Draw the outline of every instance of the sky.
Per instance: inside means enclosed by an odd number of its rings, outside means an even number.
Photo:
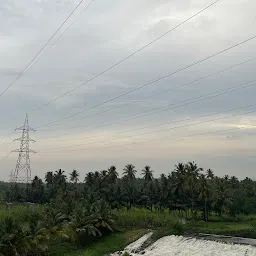
[[[178,162],[194,161],[205,169],[211,168],[217,176],[234,175],[240,178],[255,177],[256,123],[256,76],[255,72],[256,56],[256,38],[223,52],[223,50],[255,36],[256,16],[255,12],[256,4],[255,0],[221,0],[206,10],[103,74],[88,82],[89,80],[146,45],[214,2],[213,0],[143,0],[137,1],[113,0],[109,1],[97,0],[84,0],[71,17],[64,25],[27,70],[17,80],[16,78],[56,31],[81,0],[1,0],[0,15],[0,180],[8,180],[11,171],[15,169],[17,153],[8,154],[11,150],[19,148],[19,143],[12,140],[21,136],[14,129],[23,125],[26,112],[29,117],[29,124],[37,130],[30,136],[37,141],[29,146],[38,153],[30,155],[32,175],[39,175],[42,179],[47,171],[54,171],[61,168],[67,173],[75,169],[79,171],[81,179],[90,171],[103,170],[115,164],[120,175],[126,163],[136,165],[138,177],[144,165],[151,165],[156,177],[162,173],[169,174]],[[188,66],[222,51],[222,53],[194,65]],[[172,74],[163,79],[155,81],[168,74]],[[5,93],[1,94],[9,85],[10,87]]]

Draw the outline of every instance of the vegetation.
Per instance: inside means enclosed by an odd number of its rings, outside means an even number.
[[[119,227],[126,228],[130,227],[139,228],[144,228],[151,229],[171,227],[171,226],[179,221],[179,217],[178,219],[177,214],[175,211],[169,213],[168,209],[161,212],[157,211],[159,210],[154,209],[151,211],[145,208],[132,208],[128,210],[126,208],[122,208],[120,209],[114,211],[114,212],[117,218],[117,223]]]
[[[73,251],[70,255],[83,251],[83,255],[102,255],[122,248],[128,243],[130,238],[137,238],[136,234],[141,234],[148,229],[156,230],[153,239],[166,234],[181,234],[185,232],[231,234],[240,234],[250,237],[256,237],[254,230],[256,221],[254,215],[256,211],[256,182],[249,178],[242,180],[230,176],[219,177],[215,176],[212,170],[205,171],[192,161],[186,164],[179,163],[168,176],[161,174],[159,178],[154,178],[152,168],[146,165],[140,173],[141,178],[135,178],[138,172],[132,164],[127,164],[123,170],[123,177],[119,178],[116,168],[112,166],[107,170],[89,172],[83,181],[79,183],[79,174],[76,169],[67,175],[62,169],[55,172],[47,172],[43,181],[37,175],[30,184],[18,184],[0,183],[0,256],[27,256],[33,254],[42,255],[65,255],[64,252]],[[186,225],[180,224],[181,220],[186,220]]]
[[[113,233],[108,236],[105,236],[95,242],[88,245],[84,248],[78,248],[75,244],[65,243],[56,243],[51,246],[51,255],[56,256],[96,256],[107,255],[110,253],[112,253],[124,248],[129,244],[135,241],[148,232],[148,230],[144,229],[134,229],[130,230],[125,230],[121,232]]]

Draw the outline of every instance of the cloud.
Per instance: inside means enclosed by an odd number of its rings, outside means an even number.
[[[256,129],[256,126],[254,125],[247,125],[243,124],[240,124],[236,125],[231,125],[229,126],[241,129]]]
[[[205,94],[224,89],[255,79],[255,62],[251,62],[209,78],[154,96],[154,94],[181,85],[239,63],[256,56],[255,39],[249,42],[204,62],[103,105],[101,103],[159,78],[244,40],[254,35],[256,2],[252,0],[225,1],[221,1],[198,16],[167,35],[134,56],[88,83],[83,83],[145,45],[211,3],[210,0],[160,1],[148,0],[134,1],[115,0],[111,1],[95,1],[85,13],[78,17],[89,1],[85,1],[66,26],[77,19],[73,26],[66,32],[54,46],[49,48],[32,68],[27,71],[0,99],[0,141],[11,142],[10,132],[24,122],[24,114],[28,112],[31,126],[39,126],[35,135],[39,141],[32,146],[37,150],[84,143],[86,150],[66,153],[46,154],[31,157],[33,173],[43,176],[44,172],[62,167],[66,169],[75,168],[80,169],[83,174],[90,170],[100,169],[116,163],[119,169],[129,161],[141,168],[146,164],[151,164],[158,173],[163,172],[167,173],[177,161],[196,160],[208,167],[216,168],[217,173],[239,174],[240,167],[231,163],[239,157],[239,162],[243,163],[246,175],[252,175],[254,170],[251,153],[255,149],[251,145],[254,135],[255,115],[245,115],[224,120],[154,133],[158,128],[146,128],[160,124],[162,129],[189,123],[189,121],[174,124],[170,123],[183,119],[190,118],[193,124],[193,118],[207,114],[220,112],[215,117],[224,117],[223,111],[255,103],[256,87],[246,88],[215,97],[161,112],[156,111]],[[78,1],[64,0],[59,1],[41,0],[34,1],[2,0],[0,14],[0,92],[6,88],[33,57],[78,3]],[[0,162],[2,170],[10,170],[15,167],[16,156],[12,155]],[[80,85],[77,90],[38,111],[32,110]],[[187,137],[191,134],[204,133],[231,128],[240,128],[231,132]],[[12,145],[6,144],[0,148],[1,154],[8,153]],[[71,115],[83,109],[84,112],[69,119],[65,119],[66,115]],[[61,122],[49,127],[43,125],[62,118]],[[0,174],[0,179],[7,179],[8,171]],[[90,142],[110,141],[89,145]],[[151,131],[148,135],[133,136]],[[134,144],[145,140],[151,143]],[[171,139],[175,137],[185,137],[182,139]],[[155,111],[153,115],[145,115]],[[110,148],[103,147],[110,144]]]

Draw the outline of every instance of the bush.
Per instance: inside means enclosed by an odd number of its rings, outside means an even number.
[[[160,212],[158,211],[151,211],[147,209],[143,208],[133,208],[129,210],[125,209],[121,209],[117,211],[116,212],[117,220],[117,224],[122,227],[134,227],[147,228],[151,229],[152,228],[169,227],[175,223],[178,222],[178,218],[167,211]]]
[[[174,232],[172,233],[175,235],[180,235],[184,234],[184,227],[180,222],[176,222],[172,227]]]

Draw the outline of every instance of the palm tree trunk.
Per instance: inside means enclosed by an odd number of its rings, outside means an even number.
[[[207,207],[207,200],[205,200],[205,222],[209,221],[208,220]]]
[[[192,200],[191,205],[192,215],[194,219],[194,197],[193,190],[192,188],[191,195]]]

